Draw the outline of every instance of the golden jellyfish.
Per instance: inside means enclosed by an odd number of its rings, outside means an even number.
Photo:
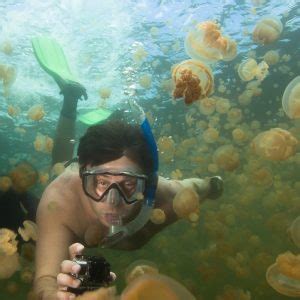
[[[281,22],[278,18],[272,17],[266,17],[262,19],[256,24],[256,25],[254,29],[252,37],[254,42],[265,45],[265,44],[269,44],[273,42],[278,39],[282,31],[283,27],[282,23]]]
[[[25,220],[23,223],[24,228],[20,227],[18,228],[18,232],[21,236],[23,240],[27,242],[28,241],[31,239],[34,241],[38,240],[37,239],[37,225],[33,222],[29,220]]]
[[[186,104],[190,104],[196,100],[200,100],[209,96],[213,91],[213,77],[212,72],[209,67],[198,61],[194,60],[186,60],[175,66],[172,72],[172,77],[175,87],[173,94],[174,99],[183,97]]]
[[[65,171],[65,167],[63,163],[58,163],[54,164],[51,170],[52,175],[57,176],[58,176],[64,172]]]
[[[235,128],[232,132],[232,136],[234,141],[238,143],[244,143],[247,139],[248,138],[247,135],[246,131],[241,128]]]
[[[196,298],[182,285],[173,279],[167,276],[160,274],[152,274],[154,275],[144,274],[146,275],[139,276],[129,284],[121,294],[120,300],[137,300],[141,299],[146,300],[195,300]]]
[[[269,267],[266,273],[266,279],[269,285],[279,293],[291,297],[300,297],[300,255],[295,255],[290,252],[286,252],[279,255],[275,261],[277,262]]]
[[[300,248],[300,216],[298,216],[292,223],[288,230],[288,233],[295,245],[299,248]]]
[[[223,145],[216,149],[216,150],[213,155],[213,162],[220,168],[226,171],[233,171],[239,167],[240,162],[239,153],[236,148],[231,145]]]
[[[150,218],[150,221],[155,224],[158,225],[162,224],[166,221],[166,217],[165,213],[162,209],[156,208],[155,207],[152,211]]]
[[[274,50],[270,50],[268,51],[267,51],[263,57],[263,59],[269,66],[272,65],[273,65],[279,62],[280,58],[278,51]]]
[[[110,97],[111,93],[111,89],[106,87],[102,88],[100,88],[99,93],[100,97],[103,99],[108,99]]]
[[[20,269],[19,256],[17,252],[11,255],[0,255],[0,279],[7,279],[11,277],[14,273]]]
[[[219,138],[219,131],[216,129],[212,127],[210,127],[208,128],[204,131],[202,136],[205,142],[210,143],[215,143]]]
[[[15,106],[9,105],[8,104],[7,112],[9,116],[14,117],[20,114],[20,108]]]
[[[13,47],[11,43],[9,41],[5,41],[1,46],[1,51],[7,55],[11,55],[13,51]]]
[[[185,42],[185,50],[188,55],[192,58],[198,60],[209,62],[209,63],[214,62],[221,60],[229,61],[234,59],[237,54],[237,46],[236,42],[228,37],[226,37],[221,34],[220,27],[218,24],[212,21],[206,21],[196,25],[187,35]]]
[[[165,162],[169,162],[173,160],[175,152],[175,143],[172,137],[170,136],[163,136],[159,138],[157,143],[158,147],[159,153],[161,157]]]
[[[262,167],[258,169],[257,169],[252,172],[251,173],[251,178],[254,183],[260,186],[270,187],[273,183],[273,176],[270,170],[266,168]]]
[[[200,206],[200,199],[198,195],[192,187],[185,187],[177,192],[173,200],[173,207],[174,211],[180,219],[181,218],[189,218],[190,214],[194,213],[198,214]]]
[[[8,255],[8,256],[12,255],[17,252],[17,243],[16,236],[17,236],[14,231],[11,230],[6,228],[0,228],[0,255]]]
[[[133,55],[133,60],[137,63],[141,64],[143,61],[148,55],[148,54],[145,50],[142,45],[138,45],[138,46],[134,52]]]
[[[146,89],[150,88],[152,79],[150,75],[149,74],[145,74],[141,76],[139,80],[139,84],[142,85],[140,86]]]
[[[150,275],[154,275],[160,273],[156,264],[150,261],[142,259],[135,261],[129,265],[126,269],[125,274],[125,279],[127,284],[129,284],[138,277],[146,274]]]
[[[39,181],[42,185],[46,185],[49,181],[50,177],[49,173],[45,172],[40,172],[39,175]]]
[[[0,63],[0,81],[1,79],[3,83],[4,95],[6,97],[7,97],[9,93],[9,89],[14,82],[16,78],[16,71],[14,67],[6,65],[1,65]]]
[[[258,64],[255,59],[252,58],[248,58],[248,59],[240,63],[239,67],[238,68],[238,74],[240,78],[244,81],[249,81],[255,78],[261,81],[267,76],[269,72],[268,71],[269,66],[268,65],[265,61],[262,61]]]
[[[280,128],[272,128],[272,129],[259,133],[253,140],[251,144],[253,151],[258,155],[268,160],[274,161],[278,161],[285,160],[294,155],[295,155],[298,142],[296,138],[288,131]]]
[[[285,89],[282,99],[282,106],[284,111],[287,115],[288,117],[292,119],[296,119],[300,118],[300,76],[298,76],[292,80]]]
[[[175,169],[177,170],[172,171],[170,177],[173,179],[177,180],[182,178],[183,176],[183,175],[180,169]]]
[[[29,119],[33,120],[34,121],[38,121],[42,119],[45,115],[45,112],[42,105],[34,105],[29,109],[27,114]]]
[[[209,115],[215,112],[216,106],[216,100],[213,98],[204,98],[203,100],[198,103],[198,107],[200,112],[205,115]]]
[[[242,111],[241,109],[233,107],[233,108],[230,109],[227,113],[227,118],[230,123],[237,123],[241,121],[243,116]]]
[[[11,187],[12,185],[12,181],[10,177],[6,176],[1,176],[0,179],[0,191],[4,192],[8,191]]]
[[[216,101],[215,105],[216,107],[216,111],[220,114],[224,114],[228,112],[230,108],[231,107],[230,102],[228,99],[219,97],[215,97]]]
[[[231,286],[228,285],[224,287],[224,290],[222,294],[221,295],[217,295],[216,300],[251,300],[251,295],[249,291],[244,291],[238,288],[235,288]]]
[[[15,191],[20,192],[24,192],[26,191],[36,183],[38,179],[38,174],[36,170],[34,169],[32,165],[27,162],[21,162],[10,171],[9,175],[12,181],[12,186]]]
[[[46,135],[45,135],[38,133],[33,144],[36,151],[46,153],[51,153],[53,148],[53,139]]]

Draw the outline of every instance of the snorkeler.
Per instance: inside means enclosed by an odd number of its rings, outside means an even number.
[[[85,246],[90,247],[104,247],[127,250],[139,249],[157,233],[167,226],[177,221],[178,217],[174,211],[172,200],[179,190],[185,187],[192,188],[199,196],[201,202],[208,198],[215,199],[222,195],[223,186],[221,177],[215,177],[203,179],[195,178],[180,180],[168,180],[158,175],[158,154],[155,141],[149,124],[142,109],[131,99],[127,104],[126,110],[117,109],[107,118],[89,128],[80,140],[77,152],[77,162],[72,164],[46,188],[38,207],[37,218],[39,237],[37,241],[36,254],[35,291],[39,299],[47,300],[52,299],[71,299],[75,297],[67,288],[77,288],[81,282],[73,276],[78,273],[80,267],[72,260],[76,254],[81,254]],[[45,70],[55,79],[66,99],[66,95],[70,95],[69,100],[76,102],[82,96],[86,97],[85,89],[79,84],[75,84],[65,79],[62,70],[51,68],[50,59],[54,55],[49,55],[49,62],[39,61]],[[61,135],[55,138],[63,143],[73,138],[76,115],[76,104],[70,114],[70,109],[62,110],[58,127]],[[153,208],[161,208],[167,217],[163,224],[155,224],[150,221],[150,216]],[[64,160],[71,159],[72,143],[68,152],[62,154]],[[54,153],[61,154],[60,146],[56,143]],[[43,47],[43,41],[39,40],[39,44],[41,52]],[[46,40],[46,48],[49,47],[50,40]],[[69,127],[63,127],[66,121]],[[58,160],[54,154],[54,162]],[[40,57],[39,53],[35,54]]]

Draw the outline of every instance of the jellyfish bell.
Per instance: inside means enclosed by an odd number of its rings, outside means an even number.
[[[282,106],[284,111],[287,115],[288,117],[292,119],[296,119],[300,118],[300,76],[298,76],[292,80],[287,86],[285,89],[282,99]]]
[[[300,216],[298,216],[292,223],[288,230],[288,233],[291,239],[298,248],[300,248]]]
[[[267,76],[268,72],[268,65],[267,63],[263,61],[258,64],[255,59],[251,58],[248,58],[248,59],[239,64],[238,70],[238,74],[242,81],[249,81],[255,78],[256,78],[260,81],[261,81]]]
[[[140,276],[130,283],[122,293],[120,299],[121,300],[136,300],[140,299],[147,300],[195,300],[196,298],[182,285],[173,279],[167,276],[161,274],[157,274],[151,275],[146,274],[141,276]]]
[[[172,71],[172,77],[175,87],[173,94],[173,98],[179,98],[183,97],[186,104],[190,104],[196,100],[200,100],[209,96],[213,91],[213,76],[212,72],[210,68],[199,61],[193,60],[186,60],[175,66]]]
[[[279,128],[272,128],[272,129],[259,133],[253,140],[251,144],[251,148],[253,149],[254,153],[268,160],[275,161],[285,160],[294,155],[295,155],[298,141],[289,131]]]
[[[275,264],[271,265],[268,269],[266,273],[266,279],[269,285],[279,293],[291,297],[300,297],[300,255],[293,255],[290,251],[285,253],[281,254],[277,257]]]
[[[125,273],[125,279],[127,284],[129,284],[135,279],[138,277],[146,274],[151,275],[158,274],[159,272],[158,268],[156,264],[150,261],[142,259],[140,259],[133,262],[126,268]]]
[[[33,120],[34,121],[38,121],[42,119],[45,115],[45,112],[42,105],[34,105],[29,109],[27,114],[29,119]]]
[[[283,27],[282,23],[281,22],[278,18],[274,17],[265,17],[259,21],[256,25],[254,29],[252,37],[254,42],[265,45],[265,44],[269,44],[273,42],[278,39],[282,31]]]
[[[189,187],[186,187],[178,191],[173,200],[173,207],[174,211],[179,218],[189,218],[190,214],[195,212],[196,214],[199,210],[200,198],[193,188]]]
[[[220,168],[226,171],[233,171],[239,167],[240,163],[239,153],[238,152],[236,148],[231,145],[223,145],[216,149],[216,150],[213,155],[213,162]]]
[[[267,51],[263,57],[263,60],[269,65],[273,65],[279,62],[280,57],[278,51],[272,50],[268,50],[270,51]]]

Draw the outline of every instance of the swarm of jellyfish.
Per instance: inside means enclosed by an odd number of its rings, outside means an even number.
[[[253,41],[259,44],[263,44],[263,45],[272,43],[278,39],[283,29],[283,26],[281,22],[278,18],[272,17],[265,17],[258,22],[255,27],[252,35]]]
[[[298,142],[296,138],[288,131],[280,128],[274,128],[260,133],[252,140],[252,148],[256,154],[268,160],[275,161],[285,160],[294,155],[295,155]]]
[[[192,58],[198,60],[204,61],[208,63],[215,62],[219,60],[223,60],[228,61],[232,60],[236,57],[237,53],[237,46],[236,42],[228,37],[223,36],[220,30],[220,26],[216,23],[212,21],[206,21],[196,25],[188,34],[185,40],[185,50],[188,55]]]
[[[287,115],[288,117],[292,119],[296,119],[300,118],[300,76],[298,76],[292,80],[288,85],[285,90],[282,99],[282,106],[284,111]]]
[[[173,98],[184,98],[185,104],[190,104],[196,100],[200,100],[207,97],[212,93],[213,89],[213,76],[210,68],[206,66],[202,63],[198,61],[194,60],[186,60],[175,66],[172,72],[172,77],[175,87],[173,94]]]

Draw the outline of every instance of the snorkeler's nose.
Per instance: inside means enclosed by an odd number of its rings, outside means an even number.
[[[121,198],[120,194],[118,190],[114,188],[113,188],[108,192],[107,196],[107,200],[106,198],[107,203],[113,206],[118,206],[121,200]]]

